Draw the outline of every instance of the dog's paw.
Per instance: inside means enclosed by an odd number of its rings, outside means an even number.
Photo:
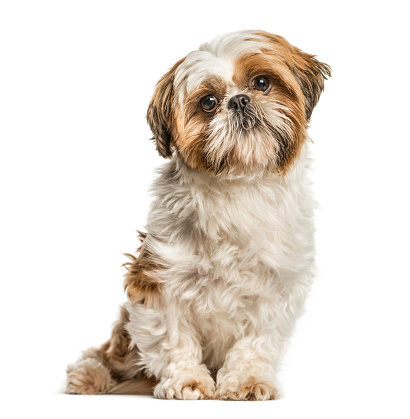
[[[111,376],[109,371],[102,363],[95,359],[87,358],[73,365],[68,366],[67,371],[67,377],[66,392],[74,394],[100,394],[107,393],[108,391],[115,383]]]
[[[191,370],[176,371],[172,377],[161,380],[154,389],[154,395],[156,398],[169,399],[192,400],[199,400],[214,399],[215,393],[215,384],[211,376],[207,372]]]
[[[217,399],[226,400],[245,400],[260,401],[273,400],[278,397],[278,393],[273,383],[268,383],[262,380],[258,380],[257,378],[252,376],[245,379],[239,376],[231,376],[231,377],[218,381],[216,396]]]

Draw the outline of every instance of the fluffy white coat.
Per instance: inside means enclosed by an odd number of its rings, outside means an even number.
[[[314,207],[308,177],[309,161],[307,141],[299,159],[285,176],[272,175],[259,178],[239,177],[229,180],[217,179],[210,174],[189,169],[178,156],[163,167],[152,189],[155,196],[147,226],[149,232],[144,245],[162,257],[158,262],[164,268],[157,274],[161,278],[164,301],[160,309],[148,308],[140,303],[126,304],[131,317],[128,328],[133,344],[137,345],[141,353],[140,364],[145,371],[161,379],[155,390],[156,397],[171,397],[182,388],[189,377],[199,377],[209,381],[207,370],[217,371],[217,391],[221,397],[252,378],[263,383],[276,383],[276,374],[285,344],[301,311],[314,271],[313,211]]]

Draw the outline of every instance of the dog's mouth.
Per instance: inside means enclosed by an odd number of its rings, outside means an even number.
[[[257,123],[258,122],[257,119],[248,115],[244,115],[242,118],[241,123],[242,128],[246,130],[251,130]]]
[[[244,108],[240,110],[236,110],[232,112],[232,119],[233,125],[237,128],[241,130],[251,130],[256,126],[261,124],[261,116],[258,111],[256,107],[250,103]]]

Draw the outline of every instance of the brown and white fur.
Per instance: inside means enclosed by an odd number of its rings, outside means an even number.
[[[218,37],[176,63],[159,81],[149,107],[147,116],[159,153],[170,160],[161,168],[152,188],[154,199],[138,256],[130,256],[125,282],[128,298],[110,340],[100,348],[87,350],[78,362],[68,368],[67,392],[85,394],[153,392],[157,398],[196,399],[267,400],[277,398],[277,373],[286,344],[300,314],[314,274],[314,203],[310,189],[307,125],[331,70],[328,66],[289,44],[284,38],[261,31],[243,31]]]

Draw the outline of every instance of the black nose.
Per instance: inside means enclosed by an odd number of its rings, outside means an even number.
[[[228,108],[230,109],[234,109],[243,110],[247,104],[248,103],[250,102],[250,97],[244,94],[240,94],[235,96],[234,96],[229,100],[228,104]]]

